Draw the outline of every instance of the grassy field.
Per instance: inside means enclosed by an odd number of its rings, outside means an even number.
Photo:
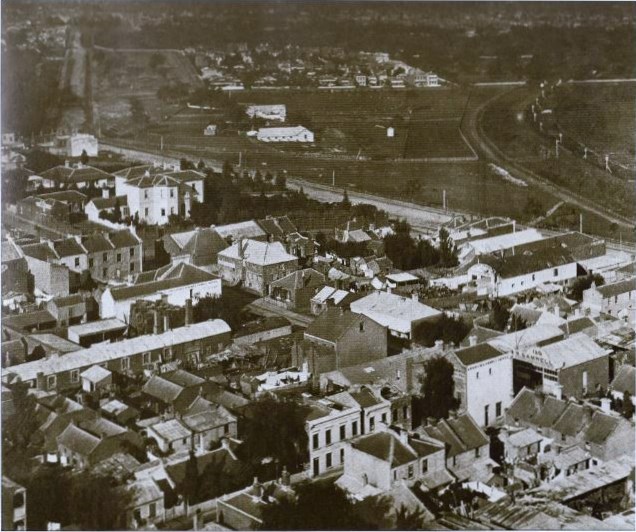
[[[184,83],[194,88],[202,87],[202,83],[192,65],[184,55],[175,51],[130,50],[116,50],[97,48],[93,54],[93,89],[94,99],[98,106],[102,130],[114,129],[127,132],[140,124],[132,112],[130,102],[131,98],[138,100],[151,121],[161,121],[163,117],[173,112],[174,108],[163,104],[157,97],[157,92],[160,87],[171,84]]]
[[[556,93],[555,115],[559,125],[566,135],[575,138],[600,154],[612,153],[612,160],[634,169],[636,164],[636,84],[596,84],[594,85],[562,85]]]
[[[528,88],[521,88],[502,96],[489,105],[483,116],[482,126],[485,133],[507,156],[523,162],[524,166],[545,178],[624,215],[633,216],[636,197],[633,183],[621,178],[583,160],[581,154],[561,149],[558,160],[555,156],[555,143],[552,138],[539,133],[523,115],[528,104],[534,100],[534,93]]]

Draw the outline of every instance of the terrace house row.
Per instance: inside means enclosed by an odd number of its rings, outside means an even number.
[[[142,374],[145,369],[156,370],[163,365],[178,360],[183,363],[196,365],[202,358],[222,350],[230,341],[230,327],[222,320],[212,320],[174,329],[157,335],[146,335],[109,344],[99,344],[61,356],[54,356],[14,366],[3,374],[3,378],[8,381],[18,379],[33,388],[46,391],[60,391],[77,389],[81,386],[80,375],[83,371],[95,365],[99,365],[113,372],[132,376]]]

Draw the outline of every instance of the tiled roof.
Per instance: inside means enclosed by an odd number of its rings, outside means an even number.
[[[508,438],[508,442],[516,447],[526,447],[530,445],[538,442],[542,440],[542,436],[533,429],[531,428],[526,428],[516,432],[512,433]]]
[[[381,402],[368,388],[364,388],[359,391],[354,391],[350,392],[353,399],[363,408],[368,408],[380,404]]]
[[[140,165],[126,168],[118,171],[114,173],[115,176],[120,177],[127,179],[143,176],[147,172],[150,174],[162,173],[166,171],[163,167],[159,166],[151,165]]]
[[[113,288],[109,289],[114,300],[125,300],[150,294],[166,289],[187,286],[192,284],[201,283],[218,279],[218,277],[199,268],[185,263],[174,264],[156,280],[146,282],[145,279],[153,272],[144,272],[145,276],[137,278],[137,281],[143,278],[144,282],[135,282],[135,285]]]
[[[60,191],[42,194],[35,196],[39,198],[45,200],[50,199],[63,202],[74,203],[82,203],[88,201],[88,196],[79,192],[75,190],[64,190]]]
[[[99,169],[89,166],[83,166],[82,168],[61,166],[57,166],[46,171],[40,174],[41,178],[67,183],[76,183],[92,181],[96,181],[104,179],[114,179],[114,176]]]
[[[61,296],[55,297],[50,301],[53,303],[59,308],[78,305],[83,303],[84,301],[83,297],[79,294],[73,294],[68,296]]]
[[[190,169],[186,170],[182,170],[167,172],[165,175],[182,182],[186,183],[194,181],[199,181],[205,179],[205,174],[201,172]]]
[[[9,240],[6,240],[1,242],[0,259],[2,263],[4,263],[16,260],[22,259],[24,256],[24,254],[20,248],[14,242]]]
[[[611,389],[622,394],[626,391],[632,396],[636,395],[635,387],[636,377],[636,368],[629,365],[624,365],[619,368],[611,384]]]
[[[106,236],[100,233],[93,233],[93,234],[85,236],[82,239],[83,245],[89,253],[98,253],[114,249],[114,246],[109,240]]]
[[[502,351],[486,343],[483,343],[457,350],[455,354],[465,367],[482,362],[503,355]]]
[[[312,268],[308,268],[303,270],[297,270],[282,278],[272,282],[269,286],[274,287],[282,287],[291,290],[295,290],[320,286],[325,283],[325,276],[321,273]]]
[[[204,228],[191,231],[171,234],[164,236],[164,244],[167,252],[171,255],[180,255],[187,254],[194,257],[202,257],[212,262],[214,255],[228,247],[227,243],[215,229],[209,228]]]
[[[59,257],[54,249],[47,243],[38,243],[34,244],[30,244],[22,246],[22,251],[25,255],[39,260],[45,262],[49,260],[57,260]]]
[[[182,386],[167,380],[158,375],[153,375],[145,384],[142,389],[143,393],[151,396],[167,404],[173,403],[178,397],[184,389]]]
[[[540,427],[551,427],[558,420],[565,410],[568,402],[549,396],[544,399],[544,400],[531,422]]]
[[[169,442],[191,437],[191,431],[183,425],[178,419],[171,419],[167,421],[154,424],[149,427],[163,439]]]
[[[564,332],[570,334],[574,334],[592,328],[596,326],[595,322],[590,318],[586,316],[569,320],[564,324],[560,325],[559,328]]]
[[[288,253],[280,242],[262,242],[250,239],[246,239],[235,243],[233,245],[219,253],[219,257],[229,258],[237,260],[243,258],[246,262],[262,266],[278,264],[286,262],[297,261],[297,257]],[[239,253],[239,246],[242,245],[242,257]]]
[[[420,302],[409,297],[405,297],[395,294],[379,291],[375,292],[352,303],[350,307],[352,311],[364,314],[381,324],[386,326],[390,329],[405,333],[410,333],[412,323],[423,319],[439,316],[441,312]]]
[[[235,417],[222,407],[218,407],[215,409],[187,416],[182,418],[182,423],[195,432],[200,432],[223,426],[229,423],[237,421]]]
[[[625,280],[615,283],[605,285],[595,288],[600,292],[604,298],[609,298],[613,297],[629,292],[636,290],[636,277],[629,279]]]
[[[579,233],[568,233],[520,245],[503,253],[489,254],[480,256],[479,261],[489,265],[503,278],[510,278],[525,274],[572,263],[582,259],[596,256],[601,253],[600,247],[593,245],[600,242],[596,239]]]
[[[114,208],[118,202],[120,207],[127,205],[127,196],[123,195],[113,196],[107,198],[101,197],[94,198],[89,201],[99,210],[106,209]]]
[[[110,371],[98,365],[94,365],[80,374],[81,378],[89,380],[90,382],[97,383],[111,376],[112,374]]]
[[[85,254],[86,252],[85,248],[73,238],[68,238],[66,239],[53,241],[53,246],[59,257],[65,257]]]
[[[552,426],[553,429],[558,432],[570,436],[574,436],[577,434],[584,428],[591,418],[592,414],[589,408],[573,403],[565,403],[567,404],[566,408]]]
[[[391,464],[392,468],[401,466],[417,460],[418,456],[413,450],[403,444],[397,436],[387,432],[377,432],[372,434],[360,437],[351,442],[352,447],[360,451],[380,459]]]
[[[332,300],[335,305],[341,302],[350,292],[343,290],[339,290],[334,288],[330,286],[325,286],[318,292],[314,296],[311,300],[320,303],[324,303],[329,300]]]
[[[628,421],[618,417],[608,415],[601,412],[595,412],[585,432],[585,441],[586,441],[596,444],[604,444],[607,439],[611,434],[621,423],[625,424],[629,424]]]
[[[453,418],[441,420],[434,425],[428,425],[424,427],[424,432],[430,437],[445,443],[449,446],[447,453],[447,457],[452,457],[465,452],[470,451],[488,444],[490,440],[469,414],[464,414]]]
[[[265,232],[255,221],[252,220],[248,221],[220,226],[216,226],[215,229],[224,239],[230,237],[235,241],[241,238],[254,238],[263,237],[267,236]]]
[[[182,387],[198,386],[204,384],[206,381],[202,378],[189,372],[182,370],[178,369],[172,372],[164,373],[161,376],[162,378],[169,381]]]
[[[133,232],[126,230],[109,233],[109,238],[111,242],[112,242],[116,249],[127,247],[133,247],[138,245],[142,242],[132,233]]]
[[[59,444],[84,457],[88,457],[95,449],[101,441],[101,439],[80,428],[73,424],[69,424],[63,432],[58,436],[57,440]]]
[[[365,322],[365,318],[358,314],[338,308],[328,308],[318,316],[307,328],[305,332],[305,338],[314,337],[331,342],[336,342],[348,331],[353,328],[357,328],[361,322]],[[365,334],[361,330],[359,334]]]
[[[25,381],[34,380],[40,371],[45,376],[75,369],[87,368],[95,364],[99,364],[131,355],[177,345],[230,332],[229,326],[222,320],[217,319],[173,329],[156,335],[146,335],[108,344],[97,344],[60,357],[49,358],[25,363],[5,369],[5,374],[13,374]]]
[[[601,347],[588,336],[582,333],[577,333],[563,340],[541,347],[540,350],[544,358],[552,368],[561,368],[573,366],[600,358],[608,355],[608,351]]]

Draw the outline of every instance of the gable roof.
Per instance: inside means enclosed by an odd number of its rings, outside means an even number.
[[[381,291],[377,291],[369,295],[351,303],[350,307],[352,311],[364,314],[381,324],[386,326],[391,329],[404,333],[411,333],[411,324],[416,321],[441,315],[440,311],[411,298]]]
[[[102,180],[103,179],[114,179],[114,176],[104,171],[91,166],[69,167],[61,165],[50,169],[40,174],[42,178],[65,183],[77,183]]]
[[[185,388],[180,385],[165,379],[162,376],[154,375],[143,385],[142,392],[167,404],[173,403],[179,396],[184,389]]]
[[[97,447],[100,443],[101,439],[78,427],[71,422],[57,438],[58,444],[63,446],[84,457],[88,457]]]
[[[299,290],[299,289],[315,287],[319,286],[325,282],[325,275],[312,268],[306,268],[308,269],[298,270],[270,283],[270,287],[282,287],[291,290]]]
[[[277,264],[285,262],[298,261],[297,257],[288,253],[280,242],[263,242],[250,239],[236,242],[232,246],[218,253],[219,257],[229,258],[237,260],[245,260],[246,262],[262,266]],[[242,246],[242,257],[239,252],[239,246]]]
[[[224,239],[230,237],[234,240],[241,238],[253,238],[264,237],[268,234],[253,220],[249,220],[247,221],[213,227]]]
[[[468,366],[486,361],[487,360],[500,356],[505,353],[487,343],[479,344],[461,349],[455,351],[455,354],[460,361],[464,366]]]
[[[186,254],[194,256],[210,257],[211,261],[213,256],[224,249],[228,247],[227,243],[215,229],[211,228],[200,228],[192,231],[171,234],[164,237],[164,243],[167,252],[171,255],[179,255]]]
[[[156,293],[158,291],[201,283],[218,279],[218,277],[209,273],[202,269],[192,265],[183,263],[178,263],[163,269],[156,270],[149,272],[145,272],[136,278],[136,282],[132,286],[114,287],[108,289],[114,300],[125,300]]]
[[[305,332],[305,338],[309,337],[313,337],[325,340],[329,342],[336,342],[348,331],[359,326],[359,323],[364,323],[368,318],[356,313],[338,308],[327,308],[308,326]]]
[[[3,240],[1,244],[0,257],[1,262],[4,263],[24,258],[24,254],[20,247],[11,240]]]
[[[85,254],[86,252],[85,248],[74,238],[66,238],[68,239],[57,240],[52,242],[53,246],[59,257],[63,257],[79,255]]]
[[[490,440],[486,435],[479,427],[471,416],[468,413],[459,415],[455,418],[443,419],[439,421],[434,425],[428,425],[423,428],[424,432],[430,437],[442,442],[448,445],[447,457],[452,457],[478,448],[488,444]]]
[[[617,296],[626,293],[631,292],[636,290],[636,277],[610,284],[603,285],[595,289],[602,294],[603,298],[609,298]]]
[[[413,450],[402,443],[398,437],[388,432],[376,432],[356,439],[351,442],[353,448],[389,463],[392,468],[398,467],[412,462],[418,459],[418,455]]]
[[[112,196],[107,198],[101,197],[92,198],[89,202],[91,203],[99,210],[114,208],[119,202],[119,207],[127,205],[127,195],[120,195],[118,196]]]
[[[624,365],[619,368],[610,386],[612,390],[621,393],[628,392],[632,396],[636,395],[635,387],[636,377],[636,368],[629,365]]]
[[[588,336],[582,333],[577,333],[563,340],[549,344],[540,348],[543,357],[550,367],[555,368],[561,368],[574,366],[586,362],[607,356],[609,352],[601,347]]]

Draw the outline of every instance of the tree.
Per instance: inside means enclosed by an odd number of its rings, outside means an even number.
[[[624,417],[628,419],[632,419],[634,412],[634,405],[630,394],[628,391],[624,391],[623,396],[623,408],[622,412]]]
[[[181,486],[181,492],[186,504],[186,514],[187,512],[187,508],[196,502],[199,483],[198,461],[193,451],[191,449],[188,461],[186,464],[185,475],[183,483]]]
[[[439,318],[432,320],[427,320],[417,325],[414,329],[413,334],[413,338],[415,342],[429,347],[433,346],[437,340],[442,340],[446,343],[452,343],[457,345],[464,339],[471,329],[471,323],[465,321],[461,318],[456,318],[442,314]]]
[[[180,168],[182,171],[185,170],[195,169],[195,165],[189,160],[185,158],[181,158],[183,159],[180,159]]]
[[[275,186],[283,191],[286,187],[286,177],[284,173],[285,172],[280,172],[276,174],[275,181]]]
[[[97,474],[90,471],[86,471],[71,478],[69,484],[68,501],[70,522],[78,525],[85,530],[115,530],[121,528],[121,518],[127,514],[127,508],[133,497],[133,492],[122,487],[114,485],[112,479],[104,474]]]
[[[491,311],[489,315],[488,327],[500,331],[504,331],[510,318],[510,304],[507,300],[495,299],[493,302]]]
[[[246,413],[243,439],[243,443],[239,449],[241,455],[248,461],[257,466],[264,462],[276,461],[281,467],[285,466],[291,472],[299,471],[308,459],[308,438],[305,429],[305,420],[310,408],[291,400],[280,400],[270,396],[264,396],[250,405]]]
[[[122,218],[122,214],[119,199],[117,196],[115,199],[115,203],[113,211],[113,215],[116,222],[120,222]]]
[[[456,246],[450,237],[447,228],[441,227],[439,231],[439,243],[440,265],[444,267],[449,267],[456,266],[458,263]]]
[[[288,497],[277,502],[263,507],[263,522],[261,526],[261,530],[372,530],[377,528],[376,524],[368,521],[355,510],[355,505],[346,493],[333,483],[308,483],[296,486],[296,497]]]
[[[425,515],[422,509],[418,508],[412,511],[408,509],[404,504],[396,511],[395,520],[395,530],[419,530],[421,529],[425,519]]]
[[[420,379],[421,386],[420,395],[414,398],[413,407],[414,427],[429,417],[439,419],[448,417],[449,411],[456,409],[459,403],[454,394],[454,382],[453,378],[454,368],[452,364],[442,356],[436,356],[424,362],[424,372]]]
[[[583,297],[583,292],[591,287],[593,283],[598,287],[603,285],[605,281],[603,277],[599,274],[588,274],[588,275],[577,278],[571,286],[569,294],[571,298],[577,301],[582,301]]]
[[[345,189],[344,188],[343,198],[341,202],[341,206],[345,208],[349,208],[351,207],[351,203],[349,199],[347,190]]]
[[[193,306],[193,318],[195,323],[206,321],[212,319],[221,319],[227,322],[230,327],[234,330],[240,327],[243,322],[242,314],[243,310],[243,304],[230,294],[223,293],[220,297],[207,296],[201,297]]]
[[[83,165],[87,165],[89,161],[89,157],[85,149],[83,149],[80,156],[80,161]]]

